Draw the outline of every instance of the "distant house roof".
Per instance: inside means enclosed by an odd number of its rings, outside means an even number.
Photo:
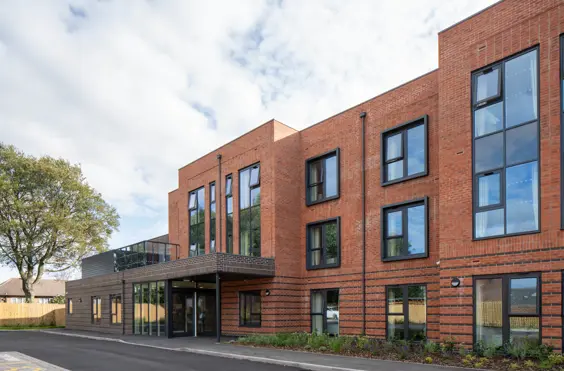
[[[52,297],[65,294],[65,281],[61,280],[50,280],[47,279],[41,280],[34,286],[34,295],[37,297]],[[22,287],[21,279],[17,278],[12,278],[0,284],[0,296],[6,296],[10,297],[25,296]]]

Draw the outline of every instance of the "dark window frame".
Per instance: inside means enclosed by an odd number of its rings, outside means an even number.
[[[306,270],[312,270],[334,268],[340,267],[341,259],[341,227],[340,216],[331,218],[306,224]],[[336,221],[337,233],[337,252],[336,263],[332,264],[326,264],[324,260],[326,248],[326,237],[324,233],[322,233],[322,239],[321,243],[322,245],[320,249],[321,253],[321,262],[319,265],[313,266],[311,260],[311,254],[310,254],[313,250],[311,247],[310,228],[318,226],[323,226],[332,223]]]
[[[540,101],[540,71],[541,67],[540,60],[540,46],[537,44],[471,72],[470,76],[471,92],[470,101],[472,126],[471,131],[472,139],[471,143],[472,149],[472,240],[477,241],[540,233],[542,229],[540,210],[542,210],[541,185],[541,135],[540,128],[541,124]],[[535,50],[537,54],[537,71],[536,75],[538,92],[537,93],[537,119],[523,122],[508,128],[505,121],[506,104],[505,99],[504,84],[505,64],[510,61]],[[511,233],[507,233],[507,204],[505,199],[506,177],[506,169],[513,167],[537,161],[538,177],[537,181],[538,199],[538,230]],[[513,163],[508,166],[506,159],[506,151],[507,131],[531,124],[536,122],[537,128],[537,159]],[[503,163],[501,167],[475,173],[475,142],[480,139],[495,135],[503,134]],[[475,111],[501,102],[503,103],[503,128],[479,136],[475,136]],[[481,237],[476,237],[476,215],[481,212],[485,212],[499,209],[503,210],[504,219],[503,234]],[[478,184],[478,179],[482,176],[500,171],[500,203],[479,207]],[[499,69],[498,90],[499,94],[495,96],[475,102],[477,83],[477,77],[494,69]],[[564,228],[564,210],[560,210],[562,215],[561,222],[563,230]],[[561,184],[561,191],[564,195],[564,185]],[[564,164],[561,165],[564,172]],[[563,132],[560,137],[564,137]]]
[[[407,260],[428,258],[429,254],[429,197],[425,196],[425,197],[383,206],[381,208],[381,259],[383,262]],[[425,252],[411,255],[405,255],[390,257],[386,257],[386,252],[387,240],[390,239],[398,238],[398,236],[390,237],[387,236],[387,213],[400,210],[406,210],[413,207],[424,205],[424,210],[425,226],[424,230],[425,236]],[[407,253],[408,237],[408,212],[402,212],[402,230],[403,248]]]
[[[226,193],[225,197],[226,205],[225,203],[226,217],[226,247],[225,252],[233,255],[233,216],[234,212],[233,201],[233,174],[231,173],[225,176],[225,183]],[[228,204],[231,199],[231,213],[229,213],[228,208]],[[228,222],[231,215],[231,230],[229,230],[229,224]],[[229,180],[231,183],[228,193],[228,189],[227,184]],[[231,244],[230,241],[230,236],[231,238]]]
[[[204,208],[204,215],[201,221],[199,219],[197,224],[192,225],[192,217],[191,215],[193,211],[196,211],[196,215],[198,216],[198,208],[200,204],[200,200],[198,199],[198,192],[204,188],[204,200],[201,200],[205,205],[205,186],[201,186],[189,192],[189,201],[193,194],[196,196],[195,207],[188,208],[188,224],[189,228],[188,233],[188,237],[189,241],[188,248],[189,257],[192,257],[201,255],[205,255],[205,206]],[[191,248],[192,244],[192,230],[195,226],[198,230],[197,233],[200,233],[200,228],[204,235],[203,249],[204,247],[204,253],[202,254],[199,253],[198,247],[197,246],[194,255]]]
[[[323,332],[321,333],[327,333],[327,327],[327,293],[330,291],[337,291],[338,295],[339,305],[339,309],[341,302],[341,293],[339,288],[326,288],[322,289],[311,289],[310,292],[310,333],[314,332],[313,324],[314,326],[313,316],[322,316],[323,322],[322,320]],[[317,293],[322,293],[323,308],[321,313],[313,312],[312,306],[313,300],[313,295]],[[341,322],[340,313],[340,308],[339,311],[339,333],[340,331],[340,326]]]
[[[539,319],[539,342],[542,342],[542,282],[542,276],[541,272],[526,272],[524,273],[492,274],[490,275],[478,275],[472,276],[472,295],[473,299],[472,308],[473,325],[472,323],[473,345],[477,343],[476,337],[477,315],[476,307],[477,301],[477,280],[502,279],[502,339],[503,344],[509,342],[510,334],[510,317],[530,317]],[[520,279],[523,278],[537,278],[537,299],[536,314],[526,314],[510,313],[511,301],[511,294],[510,285],[511,279]]]
[[[385,187],[394,184],[404,182],[409,180],[427,176],[429,172],[428,129],[428,122],[429,118],[427,114],[403,123],[381,132],[381,186]],[[407,139],[407,130],[423,125],[424,133],[424,153],[425,157],[424,164],[424,170],[418,173],[407,175],[408,164],[407,155],[408,140]],[[402,133],[402,154],[394,159],[386,160],[387,146],[387,138]],[[401,160],[403,160],[403,170],[405,175],[403,177],[389,181],[387,179],[387,165]]]
[[[310,206],[333,200],[340,198],[340,148],[338,147],[336,148],[316,156],[309,158],[305,161],[305,174],[306,206]],[[334,196],[326,197],[313,201],[311,200],[310,193],[310,188],[319,184],[323,184],[323,190],[324,196],[326,193],[326,174],[325,163],[323,160],[334,156],[336,157],[336,161],[337,167],[336,176],[337,180],[336,187],[337,194]],[[320,183],[310,184],[310,164],[318,161],[322,161],[322,180]]]
[[[561,229],[564,229],[564,34],[560,34],[560,39],[560,105],[560,158],[561,162],[560,177],[560,182],[561,190],[560,188],[561,204]],[[564,333],[564,320],[563,322],[563,335]]]
[[[411,283],[407,284],[388,285],[385,287],[385,336],[387,340],[389,337],[388,320],[388,316],[400,315],[404,316],[404,339],[409,341],[409,301],[408,288],[411,286],[421,286],[425,288],[425,337],[427,336],[428,328],[428,288],[427,283]],[[389,303],[388,305],[389,294],[388,290],[392,288],[401,288],[403,297],[403,314],[389,312]]]
[[[123,306],[122,295],[120,294],[110,294],[109,299],[110,307],[109,305],[110,323],[112,325],[121,325],[123,321]],[[114,299],[120,298],[119,299],[119,303],[121,304],[122,308],[120,320],[121,321],[117,322],[118,315],[117,302],[116,300],[115,307],[114,306]],[[114,321],[114,317],[115,315],[115,319]]]
[[[67,298],[67,313],[68,315],[72,315],[73,313],[73,299],[71,298]]]
[[[99,296],[91,296],[90,306],[91,316],[91,323],[95,325],[101,325],[102,315],[102,304],[101,297]],[[96,307],[94,304],[96,301]],[[99,300],[99,305],[98,303]]]
[[[252,246],[253,234],[252,221],[253,209],[258,208],[260,214],[261,212],[260,218],[262,219],[261,207],[262,201],[257,205],[252,205],[252,200],[251,196],[253,189],[261,188],[260,173],[260,162],[257,162],[249,166],[243,168],[238,171],[239,175],[239,185],[238,190],[239,196],[238,201],[239,205],[238,209],[239,215],[239,255],[243,255],[242,253],[241,224],[243,221],[241,217],[241,211],[249,209],[250,214],[249,223],[249,238],[250,244],[249,249],[250,256],[260,257],[262,244],[259,238],[258,252],[254,252]],[[241,173],[248,170],[249,170],[249,204],[248,208],[242,208],[241,203],[241,191],[242,187],[240,186],[241,178]],[[252,168],[258,167],[259,174],[258,179],[258,183],[251,185],[251,178]],[[262,237],[262,226],[260,221],[259,224],[259,233]],[[262,193],[261,196],[262,199]]]
[[[239,327],[245,327],[260,328],[262,325],[262,296],[260,290],[251,290],[247,291],[239,291]],[[259,316],[259,320],[258,324],[252,323],[250,319],[248,323],[244,318],[241,317],[241,309],[246,307],[248,302],[250,306],[250,316]],[[257,297],[260,299],[260,303],[261,309],[259,313],[253,313],[252,301],[247,301],[247,297]]]
[[[209,246],[209,252],[212,253],[216,252],[217,238],[217,227],[216,223],[217,217],[217,209],[216,196],[217,189],[215,181],[209,183]],[[212,205],[214,205],[215,211],[212,218]],[[212,231],[214,238],[212,239]],[[213,248],[212,246],[212,242],[213,240]]]

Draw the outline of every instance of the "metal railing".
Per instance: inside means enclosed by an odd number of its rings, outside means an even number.
[[[117,272],[149,265],[151,265],[178,259],[179,255],[179,245],[175,244],[152,241],[144,241],[137,243],[113,250],[115,272]]]

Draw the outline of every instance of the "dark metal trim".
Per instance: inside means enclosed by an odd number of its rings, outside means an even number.
[[[425,196],[425,197],[397,203],[383,206],[381,208],[381,260],[384,262],[406,260],[428,258],[429,254],[429,218],[428,201],[429,197]],[[417,205],[418,204],[424,205],[425,231],[425,253],[392,257],[386,257],[386,242],[387,238],[386,231],[387,224],[386,213],[393,209],[406,209]],[[405,236],[407,229],[407,213],[403,212],[402,215],[402,229],[404,236],[404,244],[406,244],[408,240]]]
[[[361,134],[362,148],[361,163],[362,181],[361,185],[362,211],[362,279],[361,283],[362,297],[362,329],[361,334],[366,335],[366,138],[366,112],[361,112],[360,116],[361,120]]]
[[[385,327],[385,337],[387,340],[389,336],[388,323],[388,315],[404,315],[404,336],[405,340],[408,340],[409,328],[409,305],[408,286],[421,286],[425,287],[425,308],[426,312],[425,319],[425,337],[427,334],[427,327],[428,323],[427,319],[428,315],[428,304],[427,306],[428,298],[428,290],[427,283],[411,283],[407,284],[389,285],[385,286],[385,318],[386,322]],[[403,304],[403,314],[395,314],[389,312],[388,298],[388,288],[402,288]]]
[[[305,162],[305,192],[306,206],[311,206],[340,198],[340,148],[339,147],[307,159]],[[329,197],[325,197],[319,200],[313,201],[310,200],[309,187],[309,164],[314,161],[321,160],[325,158],[332,157],[332,155],[336,155],[337,170],[336,174],[337,180],[336,189],[337,187],[337,195]],[[323,178],[326,174],[325,167],[323,164]],[[324,185],[324,195],[325,193],[325,181],[323,181]]]
[[[381,141],[380,145],[381,151],[381,180],[380,178],[381,186],[383,187],[421,177],[427,176],[429,173],[429,160],[428,129],[429,115],[424,115],[382,131],[380,137]],[[403,177],[389,181],[386,180],[386,167],[388,163],[395,162],[396,158],[392,161],[386,161],[386,139],[390,136],[402,133],[402,158],[404,161],[404,174],[407,174],[407,160],[405,154],[407,150],[407,130],[423,124],[424,130],[424,152],[425,158],[423,171],[412,175],[406,175]]]
[[[222,155],[218,153],[217,157],[218,161],[218,179],[216,183],[216,193],[217,191],[216,200],[216,220],[219,219],[219,234],[216,233],[215,244],[216,242],[216,252],[221,252],[222,244],[222,215],[221,211],[222,203],[221,204],[222,198],[222,194],[221,190],[222,186],[221,182],[222,178]]]
[[[209,232],[209,253],[218,252],[217,241],[217,216],[218,212],[217,201],[217,185],[216,181],[209,182],[209,200],[208,204],[209,210],[209,228],[208,226]],[[214,229],[215,229],[214,247],[214,251],[211,251],[211,244],[212,220],[215,221]],[[212,205],[216,206],[215,215],[212,219]],[[215,198],[212,202],[212,186],[215,192]]]
[[[238,314],[239,320],[239,326],[242,327],[258,328],[261,327],[262,323],[262,309],[263,307],[261,291],[259,290],[248,290],[244,291],[239,291],[239,310]],[[258,315],[260,316],[258,325],[248,324],[244,324],[241,317],[241,313],[242,297],[247,295],[251,296],[257,296],[260,298],[261,304],[261,311]],[[246,304],[246,300],[245,298],[245,303],[243,304]],[[251,315],[253,315],[252,310]],[[251,311],[252,307],[251,305]]]
[[[228,252],[230,251],[227,251],[229,247],[228,238],[228,233],[227,229],[229,213],[228,212],[227,202],[228,198],[231,198],[232,203],[232,211],[231,215],[233,215],[234,211],[233,210],[234,209],[233,202],[233,175],[232,173],[225,175],[225,181],[226,193],[225,197],[226,201],[225,209],[226,227],[226,247],[225,252],[228,253],[232,254],[233,252],[234,251]],[[227,194],[227,180],[230,179],[231,181],[231,193]],[[233,224],[232,222],[231,229],[231,234],[233,238]],[[233,246],[231,246],[231,250],[233,250]],[[220,234],[220,238],[221,240],[221,236]]]
[[[221,338],[221,299],[220,301],[221,295],[221,286],[220,277],[219,273],[216,273],[215,277],[216,287],[215,293],[216,299],[216,342],[220,344]],[[261,310],[262,308],[262,302],[261,304]]]
[[[322,327],[323,325],[323,332],[327,331],[327,315],[326,317],[327,309],[327,291],[337,291],[339,299],[339,307],[340,309],[341,297],[340,288],[328,288],[326,289],[311,289],[310,292],[310,333],[313,333],[313,325],[312,316],[316,315],[317,316],[321,315],[323,320]],[[312,307],[312,297],[314,293],[322,293],[322,313],[313,312]],[[340,330],[340,314],[339,316],[339,332]]]
[[[192,227],[191,220],[191,212],[197,209],[200,204],[200,200],[197,198],[196,199],[197,204],[195,209],[188,208],[188,257],[192,257],[200,255],[197,248],[194,256],[191,253],[191,231]],[[195,226],[203,228],[204,234],[204,255],[205,253],[205,208],[204,211],[204,220],[196,225]],[[197,197],[197,193],[202,189],[204,189],[204,208],[205,206],[205,186],[201,186],[189,192],[189,195],[195,193]]]
[[[560,161],[561,159],[560,167],[560,186],[561,208],[561,229],[564,229],[564,88],[564,34],[561,34],[560,37]],[[564,336],[564,318],[563,320],[563,338]]]
[[[321,269],[336,268],[340,267],[341,259],[341,229],[340,216],[331,218],[306,224],[306,270],[316,270]],[[311,263],[310,251],[311,249],[311,242],[310,235],[309,231],[311,227],[328,224],[336,221],[337,229],[337,241],[338,245],[337,250],[337,262],[334,264],[326,264],[322,262],[317,266],[312,266]],[[322,234],[322,239],[321,256],[323,260],[325,248],[325,241],[326,239],[324,234]]]

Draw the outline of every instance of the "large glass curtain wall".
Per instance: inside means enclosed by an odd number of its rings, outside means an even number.
[[[166,336],[166,322],[165,281],[152,282],[133,284],[134,296],[134,333],[138,334],[154,336]]]

